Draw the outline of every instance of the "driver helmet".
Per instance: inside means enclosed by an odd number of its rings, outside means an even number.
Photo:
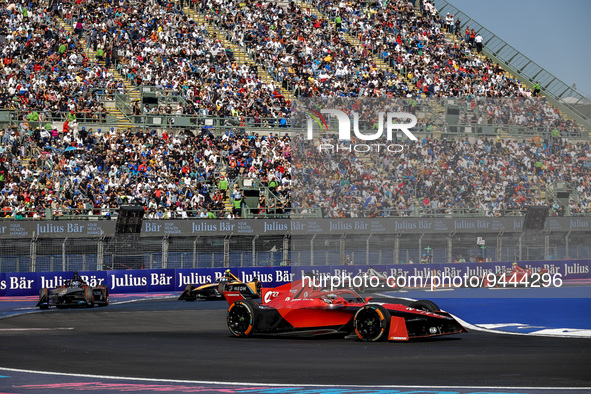
[[[71,283],[71,286],[79,287],[82,283],[82,279],[79,275],[77,271],[76,271],[73,276],[70,283]]]
[[[231,275],[230,269],[226,269],[224,273],[224,276],[228,278],[232,276]]]

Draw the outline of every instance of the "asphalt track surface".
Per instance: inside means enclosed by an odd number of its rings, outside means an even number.
[[[263,384],[356,385],[368,386],[395,385],[399,386],[549,388],[591,388],[591,339],[563,338],[486,333],[474,331],[461,335],[401,343],[364,343],[353,337],[325,339],[274,338],[270,337],[236,338],[230,335],[225,322],[227,305],[224,301],[202,302],[182,302],[169,298],[113,305],[103,308],[68,310],[51,310],[8,317],[0,320],[0,368],[80,374],[186,381],[239,382]],[[8,374],[0,369],[0,375]]]

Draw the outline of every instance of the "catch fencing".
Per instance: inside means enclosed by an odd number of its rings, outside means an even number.
[[[143,237],[135,236],[103,236],[80,238],[69,237],[55,238],[6,239],[0,243],[0,272],[34,272],[91,270],[216,268],[292,266],[318,266],[350,264],[371,266],[376,265],[467,262],[474,261],[514,261],[584,259],[591,259],[591,248],[586,241],[589,233],[572,231],[556,232],[545,231],[541,232],[482,233],[478,236],[474,233],[459,233],[435,234],[431,232],[382,234],[370,233],[335,232],[318,234],[246,235],[198,235],[194,236],[170,235]]]

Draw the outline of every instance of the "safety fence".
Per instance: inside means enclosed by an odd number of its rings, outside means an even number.
[[[0,272],[25,272],[130,269],[162,269],[302,266],[320,266],[354,264],[369,266],[377,264],[397,265],[412,263],[455,263],[538,260],[549,261],[563,259],[591,259],[591,247],[587,242],[588,232],[563,231],[525,232],[452,232],[437,234],[432,231],[409,233],[401,232],[392,234],[362,233],[337,231],[314,234],[298,234],[276,231],[271,235],[261,232],[248,235],[238,235],[228,232],[224,235],[213,235],[214,231],[205,231],[202,235],[185,236],[169,234],[149,236],[120,235],[77,238],[73,236],[60,238],[39,237],[11,239],[0,244]]]

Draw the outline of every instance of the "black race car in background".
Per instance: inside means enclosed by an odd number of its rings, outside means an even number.
[[[42,309],[48,309],[51,305],[60,308],[81,307],[106,306],[109,304],[109,294],[107,286],[100,286],[92,287],[87,284],[76,272],[71,280],[66,281],[64,285],[54,289],[42,288],[40,291],[39,300],[36,306]]]
[[[238,291],[246,298],[260,298],[262,285],[260,281],[256,278],[250,282],[243,282],[228,270],[226,270],[223,276],[212,283],[210,283],[199,286],[188,284],[183,292],[177,300],[195,301],[197,298],[207,300],[224,299],[223,293],[230,284],[234,291]]]

